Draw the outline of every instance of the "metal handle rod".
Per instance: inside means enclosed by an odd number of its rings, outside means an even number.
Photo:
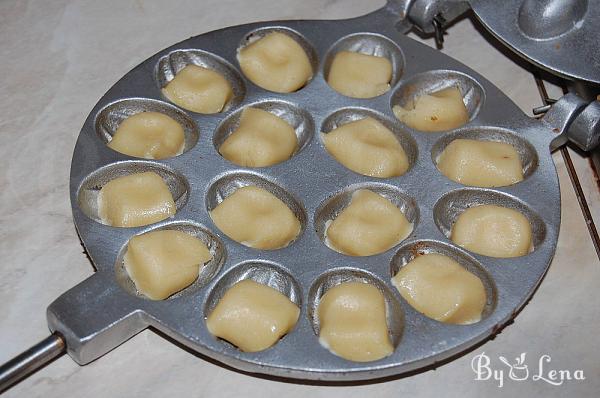
[[[64,338],[56,332],[51,335],[22,353],[0,366],[0,394],[19,381],[50,362],[55,358],[63,354],[66,350],[66,344]]]

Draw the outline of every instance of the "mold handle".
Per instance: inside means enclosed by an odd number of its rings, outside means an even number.
[[[66,350],[65,340],[59,333],[55,332],[37,344],[0,366],[0,394],[18,382],[63,354]]]
[[[146,328],[148,324],[145,313],[141,311],[137,305],[136,299],[125,292],[111,279],[113,275],[108,275],[98,272],[63,294],[50,305],[47,310],[48,325],[52,332],[59,332],[65,340],[67,352],[78,364],[84,365],[102,356]]]

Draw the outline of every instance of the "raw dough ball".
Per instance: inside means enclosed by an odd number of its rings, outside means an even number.
[[[230,238],[247,246],[260,249],[277,249],[287,246],[299,234],[301,226],[299,221],[285,203],[266,190],[255,186],[247,186],[238,189],[232,194],[223,200],[215,209],[210,212],[210,216],[219,229]]]
[[[158,230],[135,236],[129,240],[124,258],[124,265],[128,274],[133,281],[138,291],[153,300],[162,300],[180,291],[191,284],[198,278],[200,267],[212,258],[207,246],[200,240],[184,232],[175,230]]]
[[[482,187],[495,187],[511,185],[523,180],[523,169],[519,155],[512,145],[505,143],[489,141],[481,141],[469,139],[456,139],[449,144],[439,156],[437,162],[438,169],[447,177],[452,180],[466,185]]]
[[[303,48],[294,39],[287,35],[279,32],[272,32],[242,48],[238,54],[238,61],[243,72],[254,84],[271,91],[282,93],[294,92],[302,87],[311,79],[313,70],[309,59]]]
[[[406,301],[418,311],[438,321],[455,324],[471,324],[479,321],[486,302],[486,296],[485,289],[481,280],[449,257],[437,254],[425,254],[417,257],[401,268],[397,274],[392,278],[392,282]]]
[[[193,64],[189,64],[176,74],[176,75],[162,90],[163,94],[172,102],[188,110],[199,113],[210,114],[221,112],[233,94],[231,86],[227,80],[218,72],[199,66]]]
[[[298,143],[294,128],[281,118],[269,112],[256,108],[249,107],[243,110],[240,118],[239,126],[223,143],[219,148],[219,152],[228,160],[238,165],[248,167],[264,167],[276,164],[289,159],[297,149]]]
[[[241,350],[247,352],[255,352],[264,350],[274,345],[277,341],[294,327],[299,317],[300,309],[289,298],[272,288],[250,280],[242,280],[227,290],[215,308],[207,318],[207,328],[214,335],[228,341],[236,346]]]
[[[357,362],[366,362],[381,359],[391,354],[395,350],[389,338],[386,316],[386,307],[383,295],[377,288],[366,283],[354,282],[346,282],[331,288],[324,294],[318,306],[318,316],[320,324],[319,340],[321,344],[340,357]]]
[[[353,193],[350,203],[327,227],[325,233],[328,245],[336,251],[353,256],[367,256],[382,253],[406,238],[412,231],[412,225],[398,207],[382,196],[367,189],[360,189]]]
[[[402,146],[398,141],[395,135],[376,119],[369,117],[360,120],[347,123],[321,136],[326,149],[336,160],[349,169],[363,175],[381,178],[400,176],[408,170],[409,164],[408,158]]]
[[[436,132],[453,129],[461,126],[465,124],[469,121],[469,115],[464,103],[461,93],[458,87],[452,87],[430,94],[424,94],[418,97],[405,108],[399,105],[393,106],[393,111],[398,119],[410,127],[417,130],[428,132]]]
[[[174,215],[176,211],[176,206],[168,187],[162,178],[154,172],[143,172],[116,178],[110,181],[101,188],[98,197],[99,216],[104,224],[119,227],[134,227],[148,225],[165,219]]]
[[[532,230],[528,219],[518,211],[511,209],[493,205],[482,205],[467,209],[458,218],[452,228],[451,238],[453,242],[466,249],[476,253],[488,256],[502,258],[522,256],[528,254],[532,246]]]
[[[344,95],[355,98],[370,98],[378,96],[386,92],[390,89],[390,83],[392,76],[392,64],[387,58],[354,52],[344,51],[340,51],[335,56],[332,62],[327,81],[332,88]]]
[[[167,115],[157,112],[142,112],[131,116],[126,119],[120,124],[111,140],[107,145],[112,149],[121,153],[132,156],[149,159],[164,159],[178,155],[183,152],[184,144],[184,131],[182,126],[176,121]]]

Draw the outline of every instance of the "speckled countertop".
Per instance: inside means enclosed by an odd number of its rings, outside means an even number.
[[[48,1],[3,0],[0,4],[0,93],[0,160],[0,360],[4,361],[48,335],[44,310],[53,299],[94,272],[82,251],[71,217],[68,189],[70,158],[80,128],[88,113],[105,91],[132,67],[159,50],[181,40],[214,29],[252,21],[290,18],[329,19],[357,16],[380,7],[384,1],[288,0],[152,1],[148,0]],[[96,397],[201,396],[311,397],[408,396],[596,396],[600,388],[600,346],[597,335],[600,322],[600,267],[561,157],[555,156],[562,189],[562,223],[556,256],[539,290],[514,322],[493,339],[439,368],[384,382],[346,386],[319,386],[268,380],[232,371],[181,349],[151,331],[143,332],[97,361],[81,368],[66,355],[7,392],[6,396],[43,397],[76,396]],[[451,27],[444,51],[472,67],[497,85],[526,112],[541,103],[532,77],[519,62],[491,45],[468,18]],[[551,369],[582,370],[586,380],[566,380],[560,387],[532,377],[543,354],[551,355],[551,362],[544,363],[544,375]],[[497,380],[477,381],[471,367],[472,359],[483,352],[491,358],[491,368],[504,371],[504,385],[500,388]],[[573,155],[594,214],[600,215],[600,200],[594,180],[583,158]],[[524,351],[531,374],[527,381],[510,380],[507,367],[498,360],[499,355],[513,360]]]

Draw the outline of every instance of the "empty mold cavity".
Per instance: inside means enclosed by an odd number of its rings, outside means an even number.
[[[209,294],[204,305],[204,318],[206,319],[212,312],[227,291],[237,283],[244,280],[251,280],[274,289],[285,296],[300,308],[302,307],[302,294],[300,286],[288,270],[278,264],[272,262],[260,260],[249,260],[236,265],[221,277],[212,289]],[[220,339],[224,344],[231,345],[229,342]],[[294,327],[288,334],[294,331]]]
[[[329,225],[349,204],[354,193],[358,190],[363,189],[367,189],[380,195],[392,202],[405,216],[412,225],[413,232],[419,220],[419,213],[418,206],[415,200],[406,194],[397,187],[389,184],[370,182],[351,185],[334,194],[319,205],[315,213],[314,224],[317,235],[325,245],[333,250],[337,251],[328,244],[326,237],[326,230]]]
[[[95,120],[96,133],[104,143],[108,144],[121,123],[126,119],[136,114],[147,112],[158,112],[170,117],[182,126],[184,133],[184,147],[183,152],[190,150],[197,143],[199,136],[199,129],[195,122],[183,112],[174,106],[164,102],[152,99],[138,98],[130,98],[114,102],[104,107],[98,114]]]
[[[168,187],[174,200],[178,212],[184,206],[188,199],[189,187],[188,183],[182,175],[167,167],[158,163],[147,161],[124,161],[105,166],[93,172],[85,178],[78,189],[77,198],[78,205],[85,215],[97,222],[102,223],[98,213],[98,195],[102,187],[110,181],[116,178],[138,173],[149,172],[154,172],[162,178]]]
[[[346,51],[375,56],[382,57],[388,59],[392,66],[392,76],[389,83],[391,88],[395,86],[401,78],[404,68],[404,57],[402,51],[393,41],[382,35],[373,33],[357,33],[346,36],[339,40],[329,49],[325,58],[323,69],[323,75],[327,81],[331,66],[336,54],[342,51]]]
[[[539,215],[532,210],[528,205],[515,197],[508,194],[488,189],[480,188],[464,188],[447,193],[438,200],[434,207],[434,221],[438,228],[450,240],[452,228],[458,217],[466,210],[472,207],[483,205],[495,205],[516,210],[525,216],[528,220],[532,229],[532,245],[534,250],[541,245],[545,238],[546,234],[546,227],[544,222]]]
[[[212,257],[210,261],[204,265],[200,265],[200,272],[198,277],[192,284],[180,291],[170,296],[167,300],[190,295],[199,290],[214,278],[221,268],[226,258],[226,251],[225,247],[217,235],[212,232],[202,225],[190,222],[185,221],[181,222],[174,222],[149,229],[139,234],[139,235],[160,230],[174,230],[183,232],[195,237],[201,241],[207,246]],[[120,286],[128,293],[137,297],[148,299],[147,297],[138,292],[134,283],[129,276],[124,265],[124,256],[127,250],[127,244],[121,250],[117,258],[115,266],[115,277]]]
[[[244,81],[239,72],[232,65],[222,58],[203,50],[191,49],[186,50],[176,50],[160,58],[155,69],[156,77],[159,89],[163,88],[187,65],[192,64],[212,70],[222,75],[229,83],[232,89],[233,93],[232,97],[224,107],[222,113],[236,106],[242,102],[246,91]]]
[[[430,240],[420,240],[403,244],[397,251],[391,260],[390,265],[390,277],[394,277],[398,273],[400,269],[420,255],[431,254],[437,254],[449,257],[455,261],[468,271],[475,275],[482,281],[486,295],[486,303],[481,315],[481,321],[486,318],[495,310],[497,299],[497,290],[493,279],[477,260],[470,255],[464,250],[438,241]]]
[[[377,288],[383,295],[385,301],[386,317],[388,332],[391,343],[396,348],[399,344],[402,337],[404,326],[404,314],[400,304],[389,287],[383,282],[368,272],[359,269],[347,267],[331,269],[319,276],[313,283],[309,291],[307,304],[308,310],[308,317],[313,329],[315,335],[319,336],[320,332],[320,324],[318,314],[318,307],[322,297],[328,290],[343,283],[352,282],[367,283]]]
[[[302,226],[295,240],[301,236],[305,228],[307,219],[306,213],[303,207],[298,200],[293,197],[289,192],[275,183],[268,180],[257,174],[249,172],[234,172],[223,175],[211,184],[206,195],[206,207],[209,212],[215,208],[226,198],[240,188],[247,186],[255,186],[264,189],[272,194],[288,206]]]
[[[317,73],[319,62],[318,56],[312,44],[300,33],[292,29],[281,26],[275,26],[271,27],[262,27],[249,32],[245,35],[238,46],[237,51],[238,52],[247,46],[259,40],[269,34],[276,32],[284,34],[291,38],[301,46],[308,58],[312,68],[312,76],[310,80],[306,82],[305,86],[301,87],[299,90],[308,85]]]
[[[421,73],[414,76],[402,82],[391,97],[391,107],[399,105],[405,108],[420,96],[427,94],[432,94],[451,87],[458,87],[461,93],[466,108],[469,115],[469,121],[475,118],[484,101],[484,91],[481,85],[471,77],[463,73],[449,70],[435,70]]]
[[[523,175],[524,179],[530,176],[536,169],[538,165],[538,157],[535,148],[525,139],[520,137],[509,130],[495,127],[475,127],[471,128],[467,128],[445,135],[436,142],[432,148],[431,154],[433,162],[437,165],[440,154],[443,152],[450,143],[457,139],[468,139],[480,141],[491,141],[505,143],[514,147],[518,154],[523,168]]]
[[[551,39],[566,33],[581,26],[588,9],[588,0],[524,0],[519,8],[518,19],[518,27],[525,35],[531,38],[541,40]]]
[[[294,130],[298,141],[298,146],[294,155],[301,151],[310,141],[313,135],[315,127],[313,119],[307,111],[289,102],[270,100],[251,104],[246,106],[266,111],[282,119],[295,129]],[[225,140],[238,128],[241,115],[243,109],[239,109],[230,115],[218,126],[213,137],[213,143],[217,152]]]
[[[408,172],[412,168],[416,161],[418,156],[418,147],[415,140],[402,126],[398,121],[391,120],[379,112],[365,108],[351,107],[341,109],[336,111],[327,117],[322,124],[321,129],[322,134],[326,134],[348,123],[364,119],[370,117],[378,121],[394,134],[404,150],[408,158],[409,166]]]

